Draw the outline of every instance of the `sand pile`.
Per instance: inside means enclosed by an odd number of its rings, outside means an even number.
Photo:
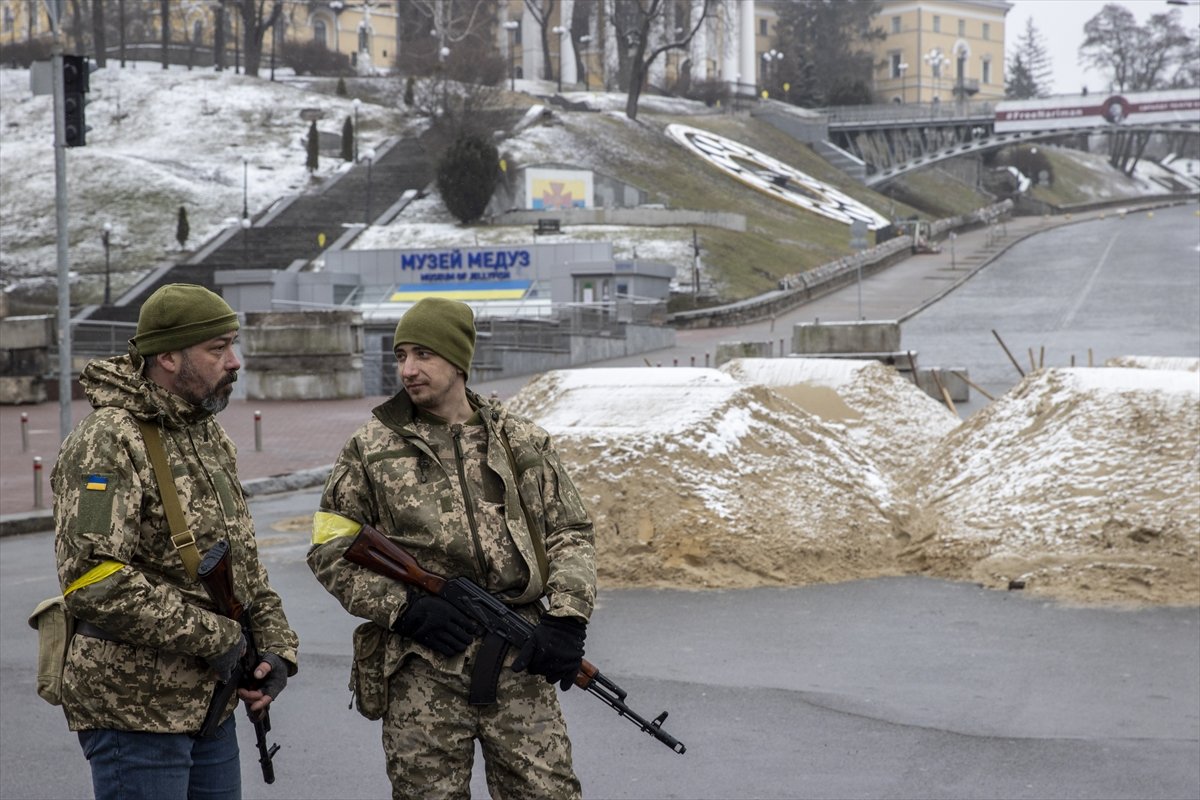
[[[1104,366],[1111,367],[1175,370],[1195,372],[1200,372],[1200,358],[1147,356],[1121,356],[1108,359]]]
[[[1065,599],[1192,604],[1200,601],[1200,379],[1194,372],[1154,369],[1046,369],[1027,376],[1019,385],[944,438],[923,467],[901,489],[912,505],[904,528],[914,539],[903,560],[916,569],[947,577],[969,578],[997,587],[1021,580],[1028,589]]]
[[[631,369],[556,370],[533,380],[508,404],[515,412],[534,418],[550,432],[595,521],[600,578],[606,585],[730,587],[826,582],[897,573],[890,484],[845,434],[764,387],[744,385],[716,369]]]
[[[893,481],[901,479],[930,456],[940,439],[960,424],[959,418],[891,367],[876,361],[841,359],[782,358],[778,359],[735,359],[719,368],[742,383],[766,386],[822,420],[828,427],[844,431],[854,445],[869,458],[884,475]]]

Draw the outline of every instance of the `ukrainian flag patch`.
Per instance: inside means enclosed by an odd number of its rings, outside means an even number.
[[[100,475],[89,475],[86,480],[86,490],[106,492],[108,485],[108,478]]]

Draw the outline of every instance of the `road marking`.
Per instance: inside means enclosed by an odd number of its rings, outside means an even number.
[[[1075,315],[1092,289],[1100,271],[1107,260],[1114,244],[1119,235],[1119,232],[1114,233],[1100,258],[1093,269],[1083,289],[1064,317],[1060,319],[1057,329],[1061,330],[1071,323]]]

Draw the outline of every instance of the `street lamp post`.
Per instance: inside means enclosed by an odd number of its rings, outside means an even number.
[[[939,83],[942,64],[948,63],[948,59],[941,50],[940,48],[935,47],[924,56],[924,61],[931,66],[931,74],[934,80],[934,100],[938,101],[937,93],[939,89]]]
[[[361,105],[361,100],[357,97],[353,99],[354,125],[352,135],[352,154],[354,162],[358,161],[359,116],[359,109]]]
[[[909,67],[908,63],[902,62],[897,65],[897,70],[899,71],[901,80],[901,105],[905,104],[907,100],[905,89],[905,78],[906,72]]]
[[[105,222],[103,227],[101,236],[105,255],[105,279],[103,305],[107,306],[111,305],[110,261],[110,237],[112,228],[111,223]]]
[[[371,219],[372,171],[373,162],[376,155],[374,150],[370,149],[363,154],[367,164],[367,184],[364,225],[369,227]]]
[[[562,26],[554,26],[551,31],[559,36],[557,89],[560,95],[562,91],[563,53],[563,35],[567,33],[567,29]]]
[[[248,158],[244,156],[242,157],[243,169],[243,203],[242,218],[244,219],[248,218]]]
[[[502,25],[509,33],[510,76],[510,91],[515,92],[515,54],[516,32],[519,27],[519,22],[515,20],[508,20]]]
[[[764,89],[769,92],[768,87],[774,72],[773,61],[778,61],[785,57],[783,53],[774,49],[762,53],[763,65],[763,70],[762,81]]]
[[[579,38],[579,42],[584,46],[584,53],[581,55],[580,62],[583,68],[583,83],[584,91],[590,91],[590,87],[588,79],[586,50],[587,52],[587,46],[592,40],[591,35],[585,34]]]
[[[248,232],[251,226],[251,223],[248,217],[243,217],[240,222],[242,231],[243,259],[243,269],[248,268]]]

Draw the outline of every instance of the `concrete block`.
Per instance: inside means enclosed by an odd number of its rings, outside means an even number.
[[[9,376],[40,376],[46,374],[50,367],[50,352],[48,348],[39,347],[24,349],[0,349],[0,375]]]
[[[0,405],[36,404],[47,401],[47,396],[44,379],[39,376],[2,376],[0,380]]]
[[[245,377],[247,398],[251,400],[315,400],[360,398],[364,396],[364,384],[360,360],[357,370],[345,370],[334,372],[311,373],[263,372],[247,372]]]
[[[10,350],[53,347],[55,340],[54,317],[50,315],[34,315],[32,316],[17,316],[0,318],[0,348]]]
[[[362,314],[356,311],[307,311],[303,312],[250,312],[246,314],[246,324],[241,331],[242,351],[249,361],[261,355],[358,354],[364,351]]]
[[[900,324],[895,321],[863,321],[861,322],[803,323],[793,326],[791,353],[798,354],[845,353],[881,353],[898,352],[900,348]]]
[[[716,351],[714,367],[718,367],[729,361],[740,358],[755,358],[774,357],[773,342],[769,341],[761,341],[757,342],[723,342],[718,344]]]

